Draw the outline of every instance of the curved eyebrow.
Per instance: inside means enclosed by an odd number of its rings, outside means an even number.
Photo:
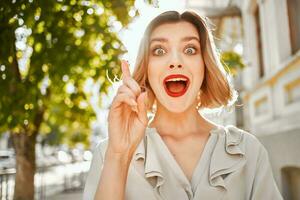
[[[185,41],[184,42],[192,40],[197,40],[200,44],[200,41],[198,37],[192,36],[188,36],[183,38],[182,37],[181,41]],[[168,39],[166,38],[159,37],[161,38],[154,38],[150,40],[150,44],[155,41],[161,42],[165,43],[168,42]]]

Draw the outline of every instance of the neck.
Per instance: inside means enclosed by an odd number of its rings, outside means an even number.
[[[157,111],[154,118],[151,123],[149,127],[155,127],[159,134],[163,137],[167,136],[179,139],[187,136],[193,134],[207,134],[212,129],[216,127],[213,123],[204,118],[193,105],[185,111],[181,113],[174,113],[167,110],[163,105],[157,104]]]

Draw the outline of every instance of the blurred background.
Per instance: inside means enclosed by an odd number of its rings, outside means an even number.
[[[203,114],[208,118],[222,125],[233,124],[257,136],[267,149],[276,182],[285,199],[300,200],[300,18],[300,0],[125,0],[103,1],[69,0],[6,0],[0,2],[0,183],[0,200],[17,199],[27,200],[34,199],[70,199],[74,200],[81,199],[82,192],[95,145],[107,136],[107,116],[110,103],[115,94],[118,83],[112,84],[120,75],[120,59],[127,59],[133,67],[139,42],[147,23],[157,15],[166,10],[176,10],[193,9],[210,20],[215,41],[220,53],[221,60],[227,70],[232,74],[234,86],[239,92],[238,102],[230,109],[203,110]]]

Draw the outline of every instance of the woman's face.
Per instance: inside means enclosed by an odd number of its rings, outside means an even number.
[[[158,101],[169,111],[179,113],[184,111],[191,106],[195,106],[195,101],[202,84],[205,68],[201,52],[200,41],[199,35],[194,25],[188,22],[183,21],[176,23],[168,23],[160,25],[154,29],[150,37],[149,61],[148,68],[148,76],[149,82]]]

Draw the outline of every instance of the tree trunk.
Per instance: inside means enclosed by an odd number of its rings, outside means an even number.
[[[12,136],[13,140],[13,144],[16,154],[16,175],[15,179],[14,200],[34,200],[34,177],[36,169],[35,162],[35,150],[36,138],[36,134],[20,133],[13,133]]]

